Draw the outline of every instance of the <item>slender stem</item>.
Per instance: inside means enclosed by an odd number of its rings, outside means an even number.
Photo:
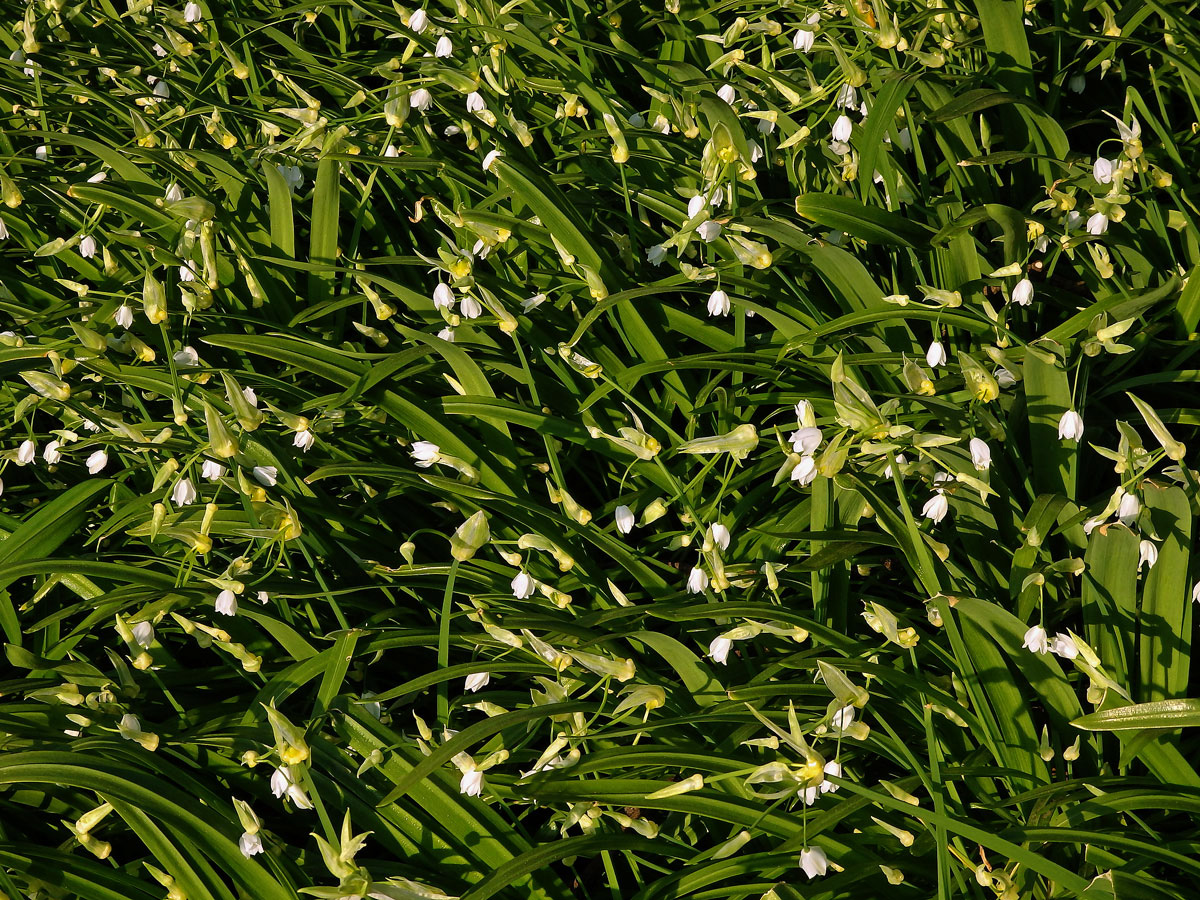
[[[443,597],[439,626],[438,649],[438,668],[443,669],[448,667],[449,653],[450,625],[454,584],[460,561],[456,559],[451,564]],[[444,725],[448,724],[449,695],[449,685],[444,681],[439,684],[437,699],[437,719]]]

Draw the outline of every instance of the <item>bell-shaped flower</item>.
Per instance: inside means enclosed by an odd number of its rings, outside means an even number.
[[[938,490],[927,500],[922,509],[922,514],[926,517],[932,520],[935,525],[940,523],[948,513],[948,501],[943,491]]]
[[[800,486],[805,487],[812,483],[818,474],[815,460],[812,455],[804,455],[791,471],[790,480],[797,482]]]
[[[1097,157],[1093,165],[1093,176],[1098,183],[1103,184],[1109,184],[1113,181],[1114,169],[1113,163],[1108,159],[1103,157]]]
[[[193,1],[186,3],[184,10],[184,18],[187,23],[195,23],[201,21],[203,13],[202,9],[198,3]]]
[[[478,91],[474,91],[468,94],[466,101],[466,108],[468,113],[477,113],[486,110],[486,103],[482,95]]]
[[[714,638],[709,645],[708,655],[715,662],[723,665],[727,664],[727,659],[733,645],[733,641],[729,638],[722,636]]]
[[[482,314],[482,306],[472,295],[463,296],[460,307],[463,318],[470,320],[477,318]]]
[[[1022,278],[1013,289],[1011,295],[1012,302],[1022,306],[1030,306],[1034,295],[1034,290],[1032,282],[1027,278]]]
[[[802,850],[799,863],[802,870],[810,880],[815,877],[824,876],[828,868],[828,859],[824,850],[818,846],[813,845]]]
[[[98,247],[97,242],[93,236],[87,235],[80,241],[79,248],[79,254],[84,258],[93,258],[96,254]]]
[[[710,316],[723,316],[728,315],[731,309],[730,299],[728,295],[725,291],[719,289],[712,292],[707,303],[707,311]]]
[[[463,773],[460,780],[460,792],[467,796],[477,797],[481,794],[484,783],[484,777],[483,773],[473,768]]]
[[[935,340],[930,344],[926,354],[926,362],[932,369],[946,364],[947,358],[946,350],[939,340]]]
[[[635,522],[635,517],[629,506],[621,505],[616,508],[614,516],[617,530],[622,534],[629,534],[634,526]]]
[[[433,100],[431,92],[425,88],[418,88],[410,94],[409,101],[410,108],[422,113],[426,112],[432,104]]]
[[[1028,629],[1025,634],[1022,646],[1034,653],[1044,654],[1050,651],[1050,642],[1045,628],[1040,625],[1035,625]]]
[[[1140,572],[1144,565],[1152,568],[1157,561],[1159,552],[1157,547],[1152,541],[1143,539],[1139,544],[1139,554],[1138,571]]]
[[[972,437],[969,443],[969,448],[973,466],[978,471],[985,471],[989,469],[992,461],[991,451],[989,445],[984,441],[977,437]]]
[[[1079,656],[1079,651],[1073,638],[1068,634],[1059,632],[1050,641],[1049,648],[1051,652],[1060,657],[1066,659],[1074,659]]]
[[[46,463],[50,465],[57,464],[61,459],[61,454],[60,450],[61,442],[57,440],[53,440],[48,443],[43,451],[43,458]]]
[[[227,473],[227,468],[213,460],[205,460],[201,468],[201,473],[202,477],[209,481],[218,480]]]
[[[834,760],[826,763],[824,767],[824,771],[827,776],[831,775],[838,778],[842,777],[843,771],[840,762]],[[821,793],[832,793],[837,791],[839,786],[833,782],[827,779],[822,781],[820,788]]]
[[[1122,495],[1117,512],[1118,517],[1122,523],[1129,525],[1139,514],[1141,507],[1140,503],[1136,494],[1126,492]]]
[[[511,588],[512,592],[517,599],[526,599],[534,593],[536,586],[536,582],[530,575],[525,572],[521,572],[511,581]]]
[[[236,596],[232,590],[226,589],[220,592],[215,601],[215,608],[218,613],[228,616],[232,616],[236,614],[238,607]]]
[[[808,455],[813,454],[819,447],[823,439],[823,434],[820,428],[813,426],[808,426],[800,428],[792,433],[789,439],[792,446],[793,452]]]
[[[723,551],[727,550],[730,543],[731,536],[728,527],[720,523],[713,523],[708,530],[708,536],[709,540]]]
[[[464,689],[470,692],[476,692],[486,686],[490,681],[490,675],[487,671],[469,674],[465,680]]]
[[[102,471],[106,466],[108,462],[108,456],[106,452],[102,450],[96,450],[86,459],[86,464],[89,474],[95,475]]]
[[[706,242],[711,242],[721,235],[722,229],[721,224],[712,220],[707,220],[697,227],[697,232],[702,239]]]
[[[448,35],[442,35],[436,43],[434,55],[437,58],[450,58],[453,54],[453,43],[451,39]]]
[[[1073,410],[1067,410],[1061,417],[1058,424],[1058,435],[1061,440],[1068,440],[1079,441],[1083,435],[1084,429],[1084,424],[1080,415]]]
[[[425,468],[429,468],[437,462],[440,456],[440,448],[434,443],[427,441],[416,441],[410,447],[410,454],[418,467]]]
[[[262,853],[264,849],[260,834],[256,833],[244,832],[239,839],[239,849],[244,857],[248,859],[257,854]]]
[[[293,446],[299,449],[303,452],[307,452],[315,443],[315,435],[310,429],[304,429],[296,432],[293,436]]]
[[[852,134],[852,122],[847,115],[842,114],[836,119],[832,129],[831,137],[834,142],[843,143],[848,142]]]
[[[793,39],[793,48],[803,53],[810,53],[814,44],[815,36],[815,32],[810,29],[798,29]]]
[[[710,579],[707,573],[700,566],[696,566],[691,569],[687,582],[687,590],[692,593],[702,593],[708,588]]]
[[[261,484],[265,486],[273,486],[277,483],[278,471],[276,467],[272,466],[255,466],[252,470],[253,477]]]
[[[1102,235],[1107,231],[1109,222],[1109,217],[1102,213],[1096,212],[1087,219],[1086,225],[1086,229],[1089,234],[1095,236]]]
[[[417,34],[421,34],[427,29],[429,22],[427,14],[423,8],[415,11],[410,17],[408,23],[410,30]]]
[[[37,445],[32,439],[27,439],[20,444],[15,459],[16,464],[20,466],[28,465],[35,460],[37,452]]]
[[[171,495],[171,499],[174,504],[180,506],[185,506],[196,502],[198,496],[197,492],[190,479],[185,477],[176,483]]]
[[[734,88],[730,84],[725,84],[717,91],[717,95],[728,104],[734,104],[736,93]]]
[[[122,328],[127,330],[132,326],[134,319],[132,308],[127,304],[122,304],[116,311],[114,318],[115,322]]]

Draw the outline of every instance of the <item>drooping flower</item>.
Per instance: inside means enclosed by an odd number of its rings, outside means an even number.
[[[232,590],[226,589],[220,592],[217,597],[215,603],[216,612],[228,616],[232,616],[236,614],[238,607],[236,596]]]
[[[171,499],[174,504],[181,506],[185,506],[196,502],[198,494],[190,479],[186,477],[177,482],[172,492]]]
[[[495,161],[500,158],[502,154],[499,150],[494,149],[485,155],[482,165],[483,171],[487,172]]]
[[[821,444],[823,437],[821,429],[814,426],[807,426],[800,428],[792,433],[789,439],[792,445],[793,452],[809,455],[813,454]]]
[[[926,517],[932,520],[935,525],[940,523],[948,513],[948,500],[943,491],[937,490],[924,505],[921,513]]]
[[[86,464],[89,474],[95,475],[102,471],[106,466],[108,462],[108,456],[106,452],[102,450],[96,450],[86,459]]]
[[[436,58],[450,58],[453,54],[453,43],[451,39],[448,35],[442,35],[437,41],[434,54]]]
[[[1114,170],[1113,164],[1109,159],[1102,157],[1097,157],[1093,165],[1093,175],[1096,181],[1102,184],[1108,184],[1112,182]]]
[[[947,358],[946,350],[939,340],[934,340],[930,345],[926,354],[926,362],[932,369],[946,364]]]
[[[60,450],[61,442],[57,440],[52,440],[46,446],[42,454],[45,462],[50,465],[56,465],[61,459],[61,454]]]
[[[262,853],[264,849],[260,835],[257,833],[244,832],[239,839],[239,848],[244,857],[248,859],[257,854]]]
[[[709,534],[711,541],[723,551],[727,550],[730,543],[731,535],[728,527],[720,523],[714,523],[709,528]]]
[[[1156,564],[1158,557],[1158,548],[1152,541],[1144,539],[1139,543],[1139,554],[1138,571],[1140,572],[1145,564],[1151,568]]]
[[[1032,282],[1027,278],[1022,278],[1012,290],[1011,298],[1014,303],[1021,306],[1030,306],[1034,295],[1034,290]]]
[[[15,461],[18,465],[23,466],[33,462],[36,456],[37,450],[37,445],[33,440],[27,439],[20,444]]]
[[[852,134],[852,123],[847,115],[842,114],[836,119],[832,129],[832,133],[831,137],[834,142],[843,143],[848,142]]]
[[[1128,525],[1136,518],[1140,511],[1141,507],[1137,495],[1132,493],[1127,492],[1121,498],[1117,513],[1119,519],[1123,523]]]
[[[729,314],[731,307],[729,296],[725,291],[717,289],[708,298],[707,309],[709,316],[724,316]]]
[[[227,470],[224,466],[212,460],[205,460],[201,468],[201,475],[207,480],[211,481],[219,479],[225,475]]]
[[[793,48],[803,53],[809,53],[812,49],[815,38],[815,32],[810,29],[798,29],[793,39]]]
[[[312,447],[315,442],[315,435],[310,429],[305,429],[297,432],[293,435],[293,446],[299,449],[303,452],[307,452]]]
[[[858,106],[857,92],[854,87],[848,83],[844,83],[839,89],[835,99],[835,107],[842,109]]]
[[[467,95],[466,104],[467,113],[477,113],[486,110],[486,103],[482,95],[478,91],[474,91]]]
[[[148,621],[142,621],[132,625],[131,629],[135,642],[144,649],[148,649],[152,644],[154,639],[155,633],[152,623]]]
[[[719,237],[723,229],[721,224],[710,219],[700,224],[697,229],[699,236],[706,242],[710,242]]]
[[[736,94],[734,89],[730,84],[725,84],[717,91],[717,95],[728,104],[732,105],[734,102]]]
[[[479,317],[482,313],[482,306],[472,295],[467,295],[462,298],[460,306],[461,312],[464,318],[469,319],[474,319]]]
[[[622,534],[629,534],[634,526],[635,522],[635,518],[631,508],[625,505],[621,505],[616,508],[614,515],[617,529]]]
[[[423,8],[415,11],[410,17],[408,22],[408,26],[414,33],[419,34],[423,33],[427,28],[429,23],[427,14]]]
[[[729,638],[721,636],[713,639],[709,646],[708,656],[718,663],[726,666],[728,656],[734,642]]]
[[[807,486],[815,480],[817,473],[815,458],[811,455],[804,455],[792,470],[790,475],[790,479],[799,483],[802,487]]]
[[[1050,651],[1050,645],[1048,635],[1044,627],[1040,625],[1035,625],[1028,629],[1025,634],[1022,647],[1035,653],[1044,654]]]
[[[202,8],[193,0],[193,2],[189,2],[185,5],[184,12],[185,21],[189,23],[195,23],[201,21],[203,14]]]
[[[985,471],[989,469],[992,461],[991,452],[990,448],[986,442],[977,437],[972,437],[969,443],[969,447],[973,465],[977,471]]]
[[[79,250],[79,254],[84,258],[93,258],[96,254],[98,247],[97,242],[93,236],[87,235],[80,241]]]
[[[409,102],[410,108],[422,113],[426,112],[432,104],[433,100],[431,92],[425,88],[418,88],[410,94]]]
[[[844,774],[840,762],[833,760],[826,763],[824,767],[824,772],[827,776],[832,775],[839,778]],[[820,793],[832,793],[837,791],[839,786],[833,782],[826,779],[821,782],[820,789]]]
[[[255,466],[252,470],[253,477],[261,484],[265,486],[274,486],[277,482],[278,471],[276,467],[272,466]]]
[[[481,794],[484,782],[484,777],[482,773],[473,768],[463,773],[460,782],[460,792],[467,796],[477,797]]]
[[[473,673],[467,676],[464,687],[468,692],[476,692],[486,686],[490,681],[490,673],[486,672]]]
[[[1050,641],[1049,648],[1052,653],[1064,659],[1074,659],[1079,656],[1079,652],[1073,638],[1068,634],[1060,632],[1055,635]]]
[[[185,346],[173,354],[172,358],[176,366],[187,368],[198,367],[200,360],[197,352],[192,346]]]
[[[1109,222],[1108,216],[1102,213],[1097,212],[1088,218],[1086,225],[1086,229],[1089,234],[1096,236],[1104,234],[1107,230]]]
[[[530,575],[522,571],[515,576],[511,583],[511,589],[515,597],[519,599],[526,599],[534,593],[536,582]]]
[[[810,880],[815,877],[824,876],[828,868],[828,859],[824,850],[818,846],[807,847],[802,851],[799,864],[802,870]]]
[[[710,580],[708,575],[700,566],[696,566],[691,569],[687,582],[687,590],[692,593],[703,593],[707,588]]]
[[[660,244],[656,244],[649,247],[646,251],[646,261],[653,265],[658,265],[662,263],[666,256],[667,251],[664,245]]]
[[[1080,415],[1073,410],[1067,410],[1061,417],[1058,426],[1058,435],[1060,439],[1077,441],[1081,439],[1084,431],[1084,424]]]

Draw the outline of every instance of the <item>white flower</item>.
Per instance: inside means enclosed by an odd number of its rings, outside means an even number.
[[[972,437],[969,443],[969,448],[973,465],[977,471],[985,471],[989,469],[992,461],[990,448],[986,442],[976,437]]]
[[[688,218],[690,219],[696,216],[707,207],[707,202],[703,194],[697,193],[690,198],[687,209]]]
[[[195,271],[190,263],[186,262],[178,268],[179,276],[179,280],[182,282],[194,282],[196,279],[196,275]]]
[[[428,18],[424,9],[418,9],[409,18],[408,26],[414,33],[419,34],[423,33],[428,26]]]
[[[97,242],[93,236],[87,235],[81,241],[79,247],[80,256],[84,258],[93,258],[97,251]]]
[[[521,572],[511,581],[511,589],[514,595],[518,599],[526,599],[534,593],[536,582],[530,575],[525,572]]]
[[[723,551],[727,550],[730,543],[731,535],[728,527],[720,523],[715,523],[709,526],[709,536],[712,542],[716,545]]]
[[[88,183],[101,183],[107,179],[107,172],[103,171],[100,171],[86,179]]]
[[[813,482],[817,474],[815,459],[810,455],[804,455],[792,470],[790,474],[791,480],[799,483],[802,487],[807,486]]]
[[[848,83],[844,83],[839,90],[835,98],[835,107],[842,108],[853,107],[858,105],[857,93],[854,87]]]
[[[852,133],[852,123],[847,115],[841,113],[835,122],[832,128],[832,140],[836,142],[848,142]]]
[[[1129,493],[1125,493],[1121,498],[1117,513],[1118,517],[1124,524],[1128,524],[1137,516],[1141,509],[1139,500],[1135,494]]]
[[[901,148],[906,151],[911,151],[913,148],[913,143],[910,129],[906,127],[897,132],[897,139]]]
[[[711,316],[724,316],[729,314],[731,307],[729,296],[725,291],[718,289],[711,294],[708,300],[707,307],[708,314]]]
[[[1144,564],[1153,567],[1157,561],[1158,555],[1158,548],[1152,541],[1143,539],[1139,545],[1139,556],[1138,571],[1140,572]]]
[[[37,451],[37,446],[35,442],[27,439],[23,441],[18,450],[15,462],[21,466],[26,465],[34,461]]]
[[[903,470],[902,468],[908,461],[905,455],[901,453],[896,455],[895,460],[899,471],[903,475]],[[884,468],[884,478],[891,480],[893,477],[893,469],[890,463]]]
[[[467,95],[466,104],[467,113],[476,113],[486,110],[486,105],[485,100],[479,92],[474,91]],[[488,167],[485,164],[485,169]]]
[[[1046,630],[1040,625],[1035,625],[1028,629],[1025,634],[1022,646],[1034,653],[1044,654],[1050,651],[1050,644]]]
[[[164,100],[169,98],[170,94],[169,86],[165,80],[158,80],[155,84],[152,93],[157,100]]]
[[[257,408],[257,403],[258,401],[256,393],[251,387],[244,387],[242,390],[242,394],[245,399],[252,407]]]
[[[268,603],[270,599],[270,596],[268,592],[264,590],[256,591],[256,598],[260,603],[264,605]]]
[[[490,673],[486,672],[479,672],[468,675],[465,681],[465,690],[472,692],[476,692],[486,686],[490,681]]]
[[[813,454],[821,444],[823,437],[822,430],[814,426],[800,428],[792,433],[789,439],[792,445],[793,452],[809,455]]]
[[[299,449],[303,452],[307,452],[312,447],[315,442],[315,435],[311,430],[305,429],[295,433],[293,437],[293,446]]]
[[[87,458],[86,463],[89,474],[95,475],[102,471],[106,466],[108,462],[108,457],[105,451],[101,450],[96,450]]]
[[[687,590],[692,593],[703,593],[709,585],[709,576],[701,567],[696,566],[691,569],[687,582]]]
[[[186,346],[173,354],[173,361],[177,366],[187,368],[195,367],[199,365],[199,359],[197,351],[192,346]]]
[[[803,427],[811,427],[815,426],[815,414],[811,402],[806,399],[799,400],[795,407],[795,412],[798,424]]]
[[[644,116],[637,112],[635,112],[629,116],[628,115],[627,121],[629,125],[635,128],[642,128],[646,126],[646,120]]]
[[[1086,225],[1086,229],[1089,234],[1096,236],[1103,234],[1107,231],[1109,220],[1107,216],[1098,212],[1088,218]]]
[[[1200,582],[1197,582],[1192,591],[1192,596],[1193,602],[1200,603]]]
[[[651,129],[663,134],[669,134],[671,130],[670,121],[661,113],[657,115]]]
[[[292,781],[287,767],[279,767],[274,770],[270,780],[270,787],[275,797],[279,798],[283,796],[291,785]]]
[[[1068,84],[1068,89],[1077,94],[1082,93],[1086,86],[1086,79],[1084,75],[1080,74],[1076,74],[1069,79]]]
[[[484,778],[483,773],[472,768],[468,771],[463,773],[460,783],[460,792],[468,796],[480,796],[483,786]]]
[[[153,642],[155,633],[152,623],[148,621],[143,621],[132,625],[131,629],[136,643],[144,649],[149,648]]]
[[[826,763],[824,767],[825,774],[840,778],[843,774],[842,766],[838,761],[834,760]],[[821,783],[820,788],[821,793],[829,793],[836,792],[840,786],[826,779]]]
[[[133,312],[130,306],[126,304],[122,304],[117,310],[115,314],[115,321],[121,328],[128,329],[133,325]]]
[[[804,29],[798,29],[793,39],[793,48],[798,51],[805,53],[810,52],[813,46],[815,38],[815,31]]]
[[[1008,388],[1016,385],[1016,379],[1012,372],[1006,368],[1002,367],[998,367],[993,374],[1001,388]]]
[[[761,146],[754,139],[749,139],[747,143],[750,154],[750,161],[752,164],[757,162],[763,158],[764,152]]]
[[[432,104],[433,99],[430,91],[425,88],[417,88],[410,96],[409,101],[411,109],[415,109],[422,113],[426,112]]]
[[[177,183],[171,183],[166,190],[164,197],[169,202],[176,202],[183,199],[183,191]]]
[[[932,520],[935,524],[939,524],[947,514],[948,510],[948,501],[943,491],[939,490],[923,505],[922,514],[926,517]]]
[[[239,848],[244,857],[248,859],[253,856],[260,853],[264,850],[260,835],[256,833],[244,832],[239,839]]]
[[[443,328],[437,333],[437,337],[448,342],[453,342],[455,337],[455,330],[447,326]]]
[[[629,534],[633,528],[635,523],[635,518],[631,508],[625,505],[619,505],[615,511],[615,520],[618,531],[622,534]]]
[[[1031,281],[1027,278],[1022,278],[1013,289],[1011,295],[1012,302],[1022,306],[1030,306],[1034,295],[1034,289]]]
[[[730,84],[724,84],[717,92],[717,96],[723,100],[728,104],[733,105],[735,98],[735,90]]]
[[[926,354],[926,362],[932,369],[946,364],[947,358],[946,350],[939,340],[935,340],[930,345]]]
[[[434,54],[436,58],[448,58],[452,56],[453,52],[453,43],[451,39],[448,35],[442,35],[437,41]]]
[[[228,616],[232,616],[236,614],[238,607],[236,596],[232,590],[227,589],[220,592],[217,597],[215,603],[216,612]]]
[[[40,161],[44,161],[48,159],[48,146],[44,144],[38,146],[35,150],[35,158]]]
[[[733,645],[733,641],[727,637],[720,636],[715,638],[711,641],[709,646],[708,655],[715,662],[723,665],[727,665],[727,659]]]
[[[1070,635],[1061,632],[1056,634],[1050,642],[1049,646],[1050,652],[1064,659],[1074,659],[1080,654],[1073,639]]]
[[[312,801],[298,784],[293,783],[288,786],[287,793],[288,797],[298,809],[309,810],[314,808]]]
[[[825,875],[828,867],[828,859],[824,850],[818,846],[812,846],[804,849],[800,857],[800,867],[809,879]]]
[[[487,154],[484,159],[482,165],[483,171],[487,172],[495,161],[502,156],[499,150],[494,149]]]
[[[719,237],[722,231],[722,226],[718,223],[712,220],[707,220],[697,227],[697,232],[702,239],[706,242],[710,242]]]
[[[462,315],[465,319],[474,319],[479,317],[482,313],[482,307],[478,301],[472,295],[465,295],[461,302],[460,307]]]
[[[1073,209],[1067,212],[1064,221],[1064,228],[1068,233],[1080,227],[1083,222],[1083,217],[1079,211]]]
[[[42,455],[45,462],[50,465],[57,464],[61,459],[61,454],[60,450],[61,442],[57,440],[53,440],[48,443],[45,448]]]
[[[261,484],[265,486],[273,486],[277,483],[278,468],[271,466],[255,466],[252,470],[253,477]]]
[[[646,258],[649,263],[653,265],[658,265],[665,259],[667,251],[665,247],[661,244],[657,244],[648,248],[646,252]]]
[[[184,13],[185,21],[189,23],[194,23],[199,22],[202,18],[202,10],[198,3],[194,2],[188,2],[185,6]]]
[[[1084,424],[1080,415],[1073,410],[1067,410],[1060,419],[1058,426],[1058,435],[1060,439],[1078,441],[1082,437],[1084,430]]]
[[[847,705],[835,712],[831,718],[831,724],[833,728],[844,731],[854,723],[856,716],[856,710],[854,706]]]
[[[1114,169],[1113,164],[1109,159],[1102,157],[1097,157],[1093,165],[1093,175],[1096,181],[1102,184],[1110,184],[1113,179]]]
[[[436,309],[448,309],[452,307],[455,301],[453,290],[450,286],[444,283],[439,283],[435,288],[432,297],[434,305]]]
[[[808,786],[798,789],[797,793],[806,806],[812,806],[821,794],[820,786]]]
[[[201,476],[210,481],[216,480],[224,476],[227,471],[224,466],[212,460],[205,460],[201,469]]]

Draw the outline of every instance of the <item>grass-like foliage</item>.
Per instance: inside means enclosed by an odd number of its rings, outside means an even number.
[[[424,8],[367,0],[280,5],[271,0],[12,0],[4,5],[0,75],[0,622],[9,665],[0,684],[0,892],[13,900],[286,900],[290,898],[531,898],[1189,900],[1200,883],[1200,792],[1191,669],[1196,430],[1200,43],[1194,4],[1131,0],[849,0],[827,3],[434,0]]]

